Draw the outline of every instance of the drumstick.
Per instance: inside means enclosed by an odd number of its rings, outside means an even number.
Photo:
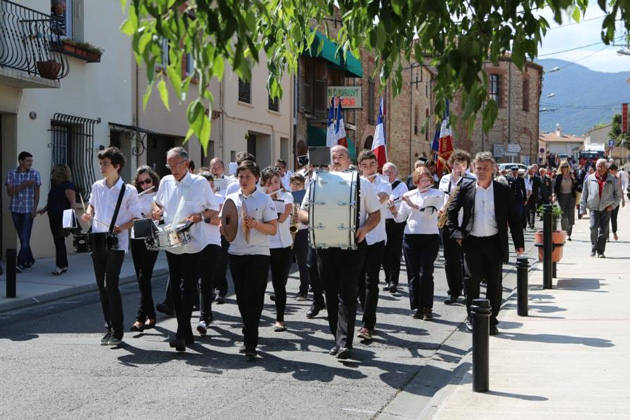
[[[85,206],[84,200],[81,194],[79,194],[81,201],[84,213],[86,211],[86,207]]]
[[[147,193],[156,187],[154,185],[150,187],[142,192],[143,193],[138,194],[138,198],[139,197]]]
[[[109,224],[107,224],[98,220],[94,218],[92,218],[93,221],[101,224],[102,225],[106,226],[108,228],[110,227]]]

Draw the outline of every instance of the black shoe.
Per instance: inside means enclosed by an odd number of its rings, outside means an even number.
[[[499,333],[498,327],[496,325],[492,325],[490,326],[489,335],[494,336],[494,335],[498,335]]]
[[[351,354],[351,350],[345,347],[341,347],[336,355],[337,359],[344,360],[350,358]]]
[[[244,344],[240,347],[239,348],[238,352],[242,354],[244,354],[246,351],[246,347]]]
[[[275,302],[275,294],[271,294],[270,296],[270,300]]]
[[[136,321],[130,328],[129,330],[133,332],[140,332],[144,331],[145,326],[144,322]]]
[[[121,333],[112,333],[107,343],[107,345],[112,346],[120,346],[123,342],[123,334]]]
[[[591,257],[595,257],[596,255],[596,253],[595,252],[591,252],[590,255]]]
[[[245,354],[246,358],[250,361],[252,361],[256,360],[257,356],[257,353],[255,349],[246,349]]]
[[[473,331],[473,327],[472,323],[470,319],[466,319],[465,324],[466,329],[468,332],[472,332]]]
[[[389,289],[390,293],[395,294],[393,293],[397,293],[397,285],[393,284],[392,284]]]
[[[599,253],[598,256],[598,258],[606,258],[605,254],[603,253]]]
[[[224,304],[225,302],[225,297],[220,295],[217,295],[215,299],[216,304]]]
[[[456,296],[452,295],[454,296],[450,296],[444,300],[444,304],[449,305],[456,304],[460,302],[458,300],[459,296]]]
[[[383,291],[390,291],[390,289],[392,286],[392,284],[388,282],[383,288]]]
[[[104,334],[100,341],[100,344],[104,346],[108,345],[108,343],[112,335],[112,333],[113,332],[109,331]]]
[[[186,348],[186,341],[183,339],[174,338],[176,339],[171,339],[169,342],[169,346],[179,352],[185,352]]]
[[[309,310],[307,311],[306,316],[307,318],[311,319],[317,316],[321,310],[325,308],[326,307],[322,307],[315,305],[317,304],[312,304]]]
[[[335,356],[337,355],[339,351],[339,347],[337,346],[335,346],[328,351],[329,355]]]
[[[167,305],[163,303],[160,303],[156,305],[156,309],[157,311],[165,314],[168,316],[174,316],[174,314],[175,314],[173,309]]]

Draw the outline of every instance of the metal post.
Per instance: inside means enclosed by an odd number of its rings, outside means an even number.
[[[472,333],[473,345],[473,392],[487,392],[489,389],[489,340],[490,318],[492,310],[489,299],[474,299],[471,308],[471,318],[473,329]]]
[[[16,249],[6,249],[6,298],[16,298],[16,269],[17,253]]]
[[[528,316],[528,271],[529,267],[528,258],[525,256],[518,256],[517,259],[517,312],[519,316]]]
[[[558,263],[554,262],[552,264],[552,278],[557,278],[557,264]]]
[[[543,289],[552,289],[552,254],[553,250],[552,235],[552,215],[553,207],[550,203],[543,205]]]

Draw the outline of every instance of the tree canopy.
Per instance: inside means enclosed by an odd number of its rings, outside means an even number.
[[[487,78],[482,70],[486,61],[497,63],[499,58],[509,55],[515,65],[522,69],[525,61],[536,59],[539,45],[551,23],[540,14],[547,7],[558,24],[569,17],[578,22],[586,11],[589,0],[282,0],[120,0],[124,9],[128,8],[128,16],[121,29],[133,39],[133,49],[138,61],[146,64],[149,86],[144,98],[145,106],[152,88],[157,88],[166,108],[169,102],[167,83],[171,84],[179,100],[185,100],[192,78],[198,79],[199,98],[189,103],[186,113],[190,128],[186,138],[196,134],[205,150],[210,139],[211,121],[206,110],[212,107],[213,98],[207,87],[213,77],[222,78],[227,62],[241,78],[250,80],[252,65],[260,61],[264,54],[269,72],[267,83],[270,94],[275,97],[282,95],[280,80],[286,71],[295,72],[300,55],[314,41],[316,28],[321,27],[339,10],[342,22],[336,41],[343,53],[350,51],[358,55],[360,47],[373,51],[376,57],[375,76],[379,77],[382,85],[390,80],[395,94],[402,88],[403,63],[413,58],[421,64],[428,58],[437,71],[434,93],[436,97],[434,113],[442,115],[446,101],[459,91],[463,92],[463,119],[473,118],[481,111],[485,132],[492,127],[498,112],[498,105],[487,97]],[[606,15],[602,22],[601,35],[603,43],[610,44],[615,37],[616,19],[622,21],[626,31],[630,28],[630,0],[598,0],[597,4]],[[194,59],[194,73],[182,78],[181,64],[185,54],[191,54]],[[161,63],[163,41],[169,44],[169,63]],[[165,66],[166,72],[155,73],[156,62]]]

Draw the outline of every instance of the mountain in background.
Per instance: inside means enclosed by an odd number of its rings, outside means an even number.
[[[581,136],[596,125],[601,123],[610,124],[615,113],[621,113],[621,103],[630,103],[630,87],[626,81],[630,76],[630,57],[628,57],[628,72],[618,72],[612,73],[593,71],[581,65],[558,59],[542,59],[535,61],[544,67],[545,73],[541,98],[540,127],[541,131],[550,132],[556,130],[556,123],[560,124],[564,133]],[[549,73],[555,67],[560,67],[559,71]],[[546,108],[554,111],[542,111]],[[549,99],[549,94],[556,94]]]

